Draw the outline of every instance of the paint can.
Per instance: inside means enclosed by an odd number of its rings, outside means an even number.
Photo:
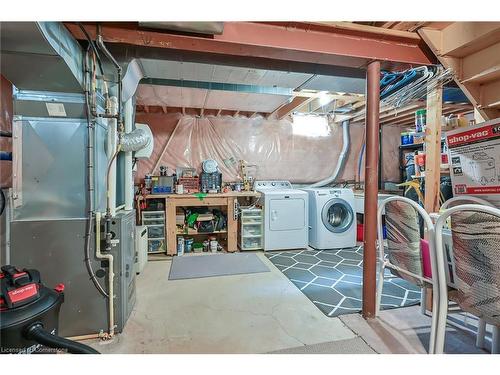
[[[184,251],[185,253],[189,253],[191,252],[193,248],[193,244],[194,240],[193,238],[185,238],[184,243]]]
[[[210,240],[210,250],[212,253],[216,253],[218,248],[218,242],[216,238],[215,237],[211,237]]]

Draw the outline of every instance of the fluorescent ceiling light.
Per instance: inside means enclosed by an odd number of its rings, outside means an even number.
[[[319,103],[322,107],[330,102],[330,98],[327,91],[323,91],[319,93]]]

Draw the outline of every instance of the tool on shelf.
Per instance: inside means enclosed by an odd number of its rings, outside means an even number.
[[[216,161],[212,159],[207,160],[203,161],[202,166],[203,171],[201,174],[200,178],[201,192],[206,193],[220,193],[222,189],[222,175],[218,169],[218,165]]]

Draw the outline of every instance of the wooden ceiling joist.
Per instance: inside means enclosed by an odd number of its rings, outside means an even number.
[[[179,107],[173,107],[153,105],[145,105],[137,102],[136,109],[137,114],[138,113],[165,114],[174,114],[176,113],[184,115],[205,116],[242,116],[250,118],[259,115],[266,117],[269,113],[265,113],[254,111],[227,110],[221,109],[197,108]]]
[[[290,114],[298,108],[310,102],[316,98],[314,97],[295,96],[290,102],[285,104],[281,106],[273,112],[271,113],[269,117],[276,117],[279,121],[285,117]]]

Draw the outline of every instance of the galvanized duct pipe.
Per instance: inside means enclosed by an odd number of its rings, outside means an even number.
[[[343,146],[335,169],[332,175],[325,179],[315,183],[308,187],[320,187],[325,186],[331,183],[336,181],[341,175],[344,169],[348,156],[350,148],[350,143],[349,120],[345,120],[342,122],[343,142]]]

